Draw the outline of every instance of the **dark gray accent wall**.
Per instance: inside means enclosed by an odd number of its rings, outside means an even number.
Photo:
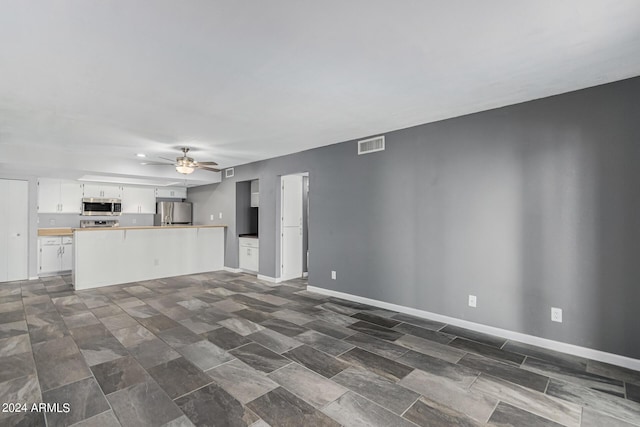
[[[190,193],[196,212],[214,205],[223,210],[234,209],[235,181],[260,178],[260,273],[274,278],[279,274],[279,176],[308,171],[310,176],[309,285],[379,300],[532,335],[640,359],[640,340],[635,339],[640,322],[636,307],[640,291],[640,77],[606,85],[480,113],[386,133],[386,151],[358,156],[355,140],[234,168],[235,177]],[[227,239],[227,266],[237,266],[237,239]],[[550,307],[561,307],[564,312],[564,324],[550,322]],[[467,307],[468,294],[477,295],[478,308]],[[330,270],[337,270],[337,280],[330,280]],[[228,233],[234,234],[234,225],[228,222]]]

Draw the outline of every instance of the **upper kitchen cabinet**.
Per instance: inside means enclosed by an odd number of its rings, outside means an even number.
[[[251,182],[251,187],[250,192],[251,190],[250,206],[253,207],[259,207],[259,180],[254,180],[252,181]]]
[[[87,183],[84,186],[84,198],[109,198],[122,199],[122,187],[117,185],[109,184]]]
[[[159,187],[155,189],[155,196],[158,198],[172,198],[187,199],[187,187]]]
[[[38,213],[61,213],[80,214],[83,194],[83,185],[76,181],[42,178],[38,180]]]
[[[124,186],[122,193],[122,212],[126,214],[156,214],[156,193],[154,187],[134,187]]]

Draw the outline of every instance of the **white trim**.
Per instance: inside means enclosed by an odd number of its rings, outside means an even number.
[[[442,315],[422,310],[358,296],[336,291],[312,286],[307,286],[308,291],[369,305],[436,321],[521,342],[557,351],[603,362],[635,370],[640,372],[640,360],[602,351],[579,346],[494,327]]]
[[[34,277],[29,277],[28,280],[38,280],[39,278],[39,276],[32,276]]]
[[[308,277],[308,272],[303,272],[302,277],[304,278]]]
[[[274,283],[279,283],[281,282],[281,278],[276,278],[262,275],[258,274],[257,277],[260,280],[262,280]]]
[[[240,269],[238,268],[234,268],[225,266],[223,268],[224,271],[235,273],[241,273],[244,272]]]

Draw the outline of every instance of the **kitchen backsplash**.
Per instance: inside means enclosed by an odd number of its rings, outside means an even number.
[[[118,220],[120,226],[153,226],[153,214],[124,214],[120,216],[83,216],[76,214],[38,214],[38,228],[64,228],[69,227],[74,228],[78,228],[80,224],[80,220]]]

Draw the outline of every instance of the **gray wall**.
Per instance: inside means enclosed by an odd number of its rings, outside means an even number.
[[[635,339],[640,323],[635,304],[640,300],[640,157],[640,77],[558,96],[387,133],[386,151],[358,157],[354,140],[235,168],[235,177],[216,185],[189,190],[198,219],[208,219],[208,210],[224,211],[228,230],[226,266],[237,267],[237,244],[231,212],[235,205],[235,181],[260,178],[260,274],[277,278],[278,255],[279,177],[287,173],[310,172],[309,284],[502,328],[640,359],[640,340]],[[564,324],[550,322],[551,306],[564,309]],[[467,307],[467,294],[477,295],[478,308]],[[330,270],[337,270],[337,280],[330,280]]]

